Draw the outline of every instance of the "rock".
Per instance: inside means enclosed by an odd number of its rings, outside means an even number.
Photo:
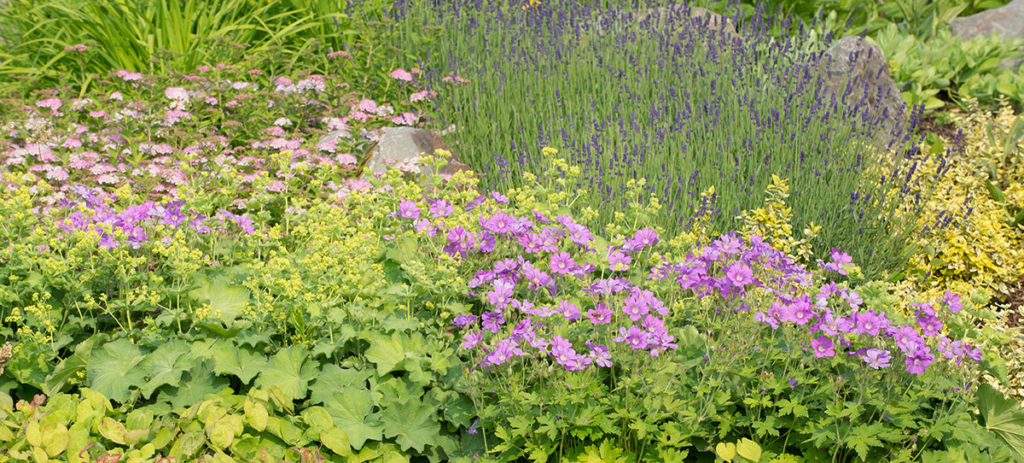
[[[1003,7],[987,10],[970,16],[953,19],[950,23],[954,35],[964,40],[968,40],[977,36],[988,36],[995,33],[1007,38],[1016,39],[1024,39],[1024,0],[1014,0]]]
[[[644,26],[645,29],[654,27],[663,28],[668,26],[668,33],[679,33],[687,27],[701,27],[729,41],[740,38],[731,20],[704,8],[684,5],[677,5],[670,7],[647,8],[633,11],[621,11],[611,14],[599,15],[591,24],[596,32],[600,34],[606,29],[613,29],[628,20],[631,24]]]
[[[369,158],[363,170],[363,176],[378,173],[383,173],[388,166],[407,167],[415,167],[422,153],[431,154],[437,149],[452,151],[437,134],[432,131],[410,127],[385,127],[378,132],[378,139],[372,143],[368,151]],[[471,171],[469,167],[460,161],[453,153],[447,164],[437,173],[443,176],[449,176],[459,171]]]
[[[908,117],[906,105],[901,95],[900,87],[891,77],[886,57],[879,47],[866,39],[856,36],[841,38],[827,50],[823,63],[827,71],[829,88],[834,92],[842,92],[847,82],[854,86],[853,90],[846,100],[853,105],[865,99],[882,130],[875,137],[875,146],[888,150],[891,141],[904,134]]]
[[[1002,7],[984,11],[967,17],[955,18],[949,22],[955,36],[966,41],[978,36],[988,37],[994,33],[1006,39],[1019,39],[1024,40],[1024,0],[1015,0]],[[1024,63],[1024,59],[1010,59],[1002,61],[1000,69],[1018,69]]]

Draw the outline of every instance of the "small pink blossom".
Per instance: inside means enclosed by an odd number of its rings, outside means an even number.
[[[411,73],[401,68],[397,68],[390,75],[392,78],[407,82],[412,80],[413,78]]]
[[[58,98],[54,97],[35,102],[37,107],[49,109],[54,113],[62,106],[63,102]]]
[[[65,51],[72,52],[70,51],[79,52],[84,52],[89,48],[87,45],[81,44],[76,44],[78,45],[68,46],[64,47],[64,51]]]
[[[415,102],[427,99],[436,96],[436,92],[428,90],[421,90],[423,91],[416,92],[410,95],[410,101]]]

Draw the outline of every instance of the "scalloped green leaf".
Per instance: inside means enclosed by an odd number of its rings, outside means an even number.
[[[993,433],[1008,446],[1019,461],[1024,461],[1024,409],[1014,400],[1006,398],[1001,392],[987,384],[981,384],[976,395],[978,408],[984,420],[984,427]]]
[[[347,434],[354,449],[358,450],[363,447],[364,443],[369,440],[380,441],[383,434],[383,427],[377,417],[370,414],[373,404],[372,397],[370,391],[363,389],[356,389],[352,388],[335,394],[325,403],[325,407],[331,415],[336,425]]]
[[[130,390],[145,384],[146,375],[144,370],[138,367],[145,357],[141,353],[140,349],[126,339],[120,339],[104,345],[92,354],[86,369],[88,383],[90,388],[117,402],[127,402],[130,397]]]
[[[248,384],[267,366],[267,357],[250,349],[237,346],[230,342],[221,340],[212,346],[213,371],[220,375],[230,374],[236,376],[243,384]]]
[[[178,386],[183,374],[190,369],[194,359],[189,355],[190,346],[182,340],[175,340],[161,345],[154,351],[147,356],[140,366],[145,370],[149,380],[140,389],[142,396],[147,399],[160,387],[165,385]]]
[[[309,360],[308,351],[302,346],[291,346],[281,350],[272,357],[270,361],[256,379],[255,387],[270,389],[273,386],[277,386],[286,397],[292,400],[300,400],[306,398],[309,382],[316,377],[320,367],[317,362]]]
[[[436,445],[436,438],[440,431],[440,426],[435,417],[435,409],[416,399],[412,399],[398,402],[393,402],[382,412],[382,420],[385,426],[384,430],[386,437],[395,438],[397,443],[405,450],[414,449],[418,452],[422,452],[427,445]]]

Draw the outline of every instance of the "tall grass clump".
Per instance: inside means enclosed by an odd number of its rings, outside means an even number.
[[[629,201],[624,192],[630,179],[646,179],[647,193],[661,198],[664,206],[659,225],[671,231],[690,227],[702,215],[719,231],[736,228],[739,213],[760,205],[773,174],[788,179],[794,187],[792,202],[796,230],[815,224],[824,227],[815,243],[818,253],[837,246],[850,250],[870,275],[892,266],[905,247],[907,231],[892,219],[894,211],[914,189],[912,164],[883,161],[909,137],[882,124],[882,118],[859,96],[876,92],[828,91],[826,41],[811,34],[773,39],[766,33],[773,24],[761,16],[731,19],[738,29],[715,27],[684,4],[665,5],[659,14],[644,14],[645,9],[595,9],[573,0],[559,0],[527,5],[467,0],[411,11],[437,23],[444,31],[428,58],[437,86],[449,86],[456,77],[469,80],[437,103],[439,124],[454,127],[449,138],[462,160],[485,175],[488,186],[501,189],[521,186],[524,171],[547,176],[537,155],[544,145],[559,146],[586,174],[577,187],[588,192],[578,206],[599,208],[595,225],[608,224]]]
[[[328,52],[347,50],[367,39],[366,28],[359,29],[361,24],[384,18],[392,4],[386,0],[287,0],[264,2],[246,0],[11,0],[0,3],[0,85],[23,81],[20,85],[43,87],[47,85],[68,86],[85,91],[95,74],[104,75],[117,70],[153,73],[190,72],[200,65],[213,65],[224,59],[225,50],[248,56],[273,56],[262,71],[275,73],[292,66],[323,74]],[[312,52],[321,55],[319,62],[305,59]]]

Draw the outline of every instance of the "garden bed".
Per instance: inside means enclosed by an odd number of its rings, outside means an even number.
[[[21,41],[6,54],[0,116],[0,450],[1,461],[936,461],[1008,461],[1020,457],[1022,367],[1017,358],[1022,234],[1019,141],[1024,125],[1009,105],[926,116],[913,134],[894,129],[856,78],[838,87],[821,69],[830,46],[828,21],[799,36],[787,23],[733,9],[729,34],[708,33],[708,13],[670,15],[657,28],[609,27],[609,13],[578,2],[459,3],[451,10],[418,4],[351,6],[336,12],[320,1],[272,4],[205,30],[212,51],[160,36],[167,56],[133,43],[133,35],[100,34],[96,25],[148,28],[146,15],[101,18],[102,1],[69,18],[67,28],[93,40],[29,49],[27,36],[4,36],[63,4],[54,0],[0,23],[0,39]],[[385,126],[439,131],[452,149],[417,154],[378,175],[375,144]],[[216,39],[240,23],[256,53]],[[199,3],[155,15],[167,22]],[[909,108],[910,131],[926,108]],[[223,12],[245,3],[224,1]]]

